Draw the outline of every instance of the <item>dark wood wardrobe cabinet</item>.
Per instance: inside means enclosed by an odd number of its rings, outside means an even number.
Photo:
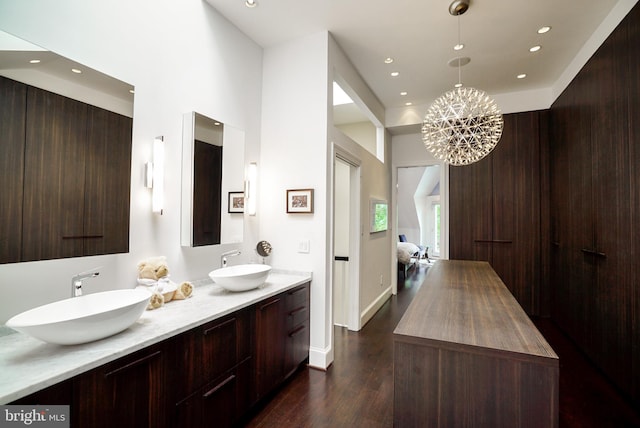
[[[638,96],[637,69],[631,67],[636,55],[631,53],[640,42],[637,28],[640,23],[636,6],[635,18],[628,16],[597,51],[551,108],[551,208],[552,316],[559,325],[622,391],[632,395],[638,373],[637,333],[634,341],[633,331],[637,329],[637,267],[638,216],[632,205],[640,194],[637,177],[639,135],[637,131],[637,100]],[[635,40],[630,39],[634,28]]]
[[[0,263],[14,263],[20,261],[20,252],[22,237],[22,209],[24,170],[24,156],[27,86],[23,84],[0,76],[0,187],[1,191],[0,196],[0,255]]]
[[[132,119],[37,88],[22,84],[3,78],[0,82],[0,90],[3,94],[1,107],[2,127],[7,129],[7,140],[2,142],[3,165],[2,180],[13,191],[3,192],[1,198],[2,206],[10,207],[2,216],[0,236],[4,237],[0,245],[0,262],[5,263],[127,252],[129,247],[129,223]]]
[[[450,259],[488,261],[523,308],[529,314],[538,314],[541,277],[541,157],[540,132],[541,124],[546,122],[546,115],[540,111],[504,115],[504,131],[500,141],[492,153],[480,161],[468,166],[450,167]]]

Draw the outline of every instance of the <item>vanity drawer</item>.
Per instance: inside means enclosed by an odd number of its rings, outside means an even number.
[[[307,283],[298,287],[292,289],[286,292],[286,307],[287,311],[293,311],[302,306],[308,307],[309,303],[309,287]]]

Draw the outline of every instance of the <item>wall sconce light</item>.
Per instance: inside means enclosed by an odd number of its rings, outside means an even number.
[[[249,215],[254,216],[256,215],[257,207],[257,162],[251,162],[248,167],[247,179],[246,184],[246,191],[245,193],[246,197],[247,211]]]
[[[149,187],[149,175],[151,175],[152,199],[152,211],[161,215],[163,214],[164,196],[164,158],[165,158],[163,137],[159,136],[154,139],[153,144],[153,161],[151,169],[151,173],[149,173],[149,169],[147,166],[147,187]]]

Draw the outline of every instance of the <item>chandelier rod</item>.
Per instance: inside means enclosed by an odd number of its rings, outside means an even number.
[[[462,45],[461,44],[461,29],[460,18],[461,14],[457,15],[458,35],[458,46]],[[458,55],[458,85],[456,86],[460,87],[462,86],[461,77],[461,59]]]

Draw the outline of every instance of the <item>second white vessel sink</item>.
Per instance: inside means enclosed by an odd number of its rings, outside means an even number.
[[[227,290],[236,292],[254,289],[264,284],[272,268],[268,265],[260,264],[243,264],[217,269],[209,273],[210,278],[216,283]]]
[[[31,309],[17,315],[7,321],[6,326],[46,342],[65,345],[81,344],[104,338],[120,332],[128,328],[139,318],[146,308],[152,294],[147,291],[138,289],[125,289],[94,293],[62,300]]]

